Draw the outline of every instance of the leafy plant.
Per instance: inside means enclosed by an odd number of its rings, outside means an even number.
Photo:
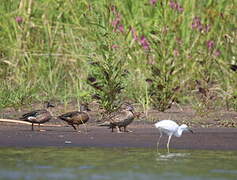
[[[127,61],[126,52],[122,52],[123,49],[119,47],[113,47],[113,41],[102,41],[105,42],[100,45],[100,54],[98,54],[93,58],[97,60],[92,62],[91,63],[91,71],[87,79],[88,83],[93,88],[95,93],[94,96],[98,101],[102,108],[106,110],[107,113],[110,113],[114,111],[121,105],[122,101],[122,91],[124,88],[124,82],[126,74],[126,70],[125,66]]]

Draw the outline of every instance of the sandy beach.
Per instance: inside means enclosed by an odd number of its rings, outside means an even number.
[[[100,127],[92,125],[88,125],[89,132],[85,134],[85,129],[81,126],[81,133],[76,133],[70,126],[60,127],[40,127],[46,131],[37,131],[39,130],[32,131],[29,125],[7,123],[0,123],[0,147],[51,147],[49,146],[58,147],[131,147],[152,148],[156,148],[156,143],[159,136],[158,130],[153,127],[152,124],[140,124],[130,125],[130,130],[134,131],[131,133],[121,133],[111,132],[111,130],[104,127]],[[171,141],[171,149],[186,149],[209,150],[237,150],[237,128],[193,128],[194,134],[188,133],[184,133],[182,137],[179,138],[173,137]],[[166,148],[167,136],[164,136],[160,144],[160,148]]]

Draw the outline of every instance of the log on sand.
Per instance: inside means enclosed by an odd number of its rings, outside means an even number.
[[[17,123],[29,125],[32,125],[32,123],[20,120],[8,119],[0,119],[0,122],[13,123]],[[62,127],[62,125],[50,124],[41,124],[41,126],[50,127]]]

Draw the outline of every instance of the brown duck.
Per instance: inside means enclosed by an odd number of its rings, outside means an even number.
[[[73,127],[75,131],[81,132],[78,129],[79,129],[79,125],[84,124],[85,126],[85,123],[89,120],[89,116],[86,112],[91,110],[89,109],[87,104],[84,104],[80,106],[80,111],[75,111],[66,113],[59,116],[57,117],[60,119],[66,122]],[[77,129],[76,126],[75,125],[77,125]],[[87,132],[87,129],[86,130]]]
[[[25,120],[23,121],[31,122],[32,124],[32,131],[34,131],[34,124],[38,124],[40,129],[40,124],[42,124],[49,121],[52,117],[52,114],[50,110],[50,107],[56,107],[49,102],[47,102],[46,107],[46,109],[35,110],[22,115],[22,117],[20,117],[20,120]]]
[[[134,108],[130,105],[124,105],[126,106],[121,108],[123,109],[110,115],[104,123],[99,124],[99,126],[107,126],[112,129],[112,133],[113,131],[113,129],[116,128],[118,133],[121,133],[121,129],[122,127],[124,128],[124,132],[133,132],[129,130],[127,130],[127,126],[131,123],[132,123],[135,117],[134,112],[133,113]]]

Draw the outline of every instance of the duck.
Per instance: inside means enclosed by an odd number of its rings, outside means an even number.
[[[32,123],[31,130],[34,131],[34,124],[38,124],[39,126],[39,131],[41,131],[40,128],[40,124],[42,124],[49,121],[52,117],[52,114],[50,110],[51,107],[55,107],[54,105],[49,102],[47,102],[46,105],[46,109],[43,109],[35,110],[24,114],[18,119]]]
[[[87,123],[90,118],[87,112],[90,111],[92,111],[88,108],[88,104],[81,104],[80,107],[80,111],[76,111],[68,112],[57,117],[60,119],[66,122],[73,127],[73,129],[79,133],[82,131],[79,131],[79,125]],[[86,131],[87,133],[87,129],[85,125]],[[77,129],[76,127],[77,125]]]
[[[114,132],[114,128],[118,129],[117,130],[117,133],[121,133],[122,131],[121,127],[122,128],[124,128],[124,132],[132,132],[132,131],[127,129],[127,126],[132,123],[135,117],[134,108],[129,104],[124,104],[123,106],[122,104],[121,110],[118,111],[109,115],[106,119],[107,119],[106,121],[98,125],[101,126],[106,126],[110,128],[111,128],[111,132]]]

